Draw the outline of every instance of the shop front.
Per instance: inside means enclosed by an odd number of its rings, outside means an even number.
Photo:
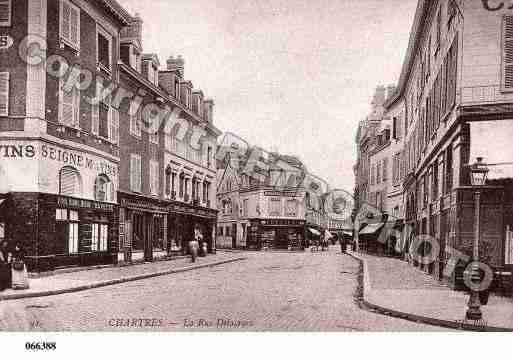
[[[118,212],[115,196],[118,180],[117,159],[105,153],[100,155],[87,147],[80,148],[68,143],[55,143],[44,140],[23,140],[1,141],[3,150],[0,165],[0,229],[1,237],[19,245],[25,254],[25,258],[29,271],[36,272],[51,271],[58,268],[95,265],[116,263],[118,242]]]
[[[150,261],[171,256],[188,254],[188,242],[194,238],[194,229],[198,230],[207,246],[209,253],[215,253],[214,233],[217,220],[217,210],[203,208],[188,204],[171,201],[155,199],[128,193],[120,193],[120,251],[119,256],[121,260],[129,262],[134,261]]]
[[[259,250],[264,249],[286,249],[303,250],[305,247],[305,237],[304,232],[305,224],[305,220],[293,220],[271,219],[265,220],[251,220],[248,228],[247,243],[247,248]]]
[[[167,235],[167,217],[166,206],[158,200],[138,195],[120,192],[118,196],[120,201],[120,260],[127,262],[136,261],[145,261],[149,262],[167,255],[167,245],[166,241]]]
[[[193,239],[196,231],[207,245],[207,249],[208,253],[215,253],[216,249],[215,237],[216,233],[217,215],[217,210],[178,202],[167,203],[167,221],[168,225],[167,236],[167,247],[170,254],[180,255],[189,254],[189,249],[188,242]]]

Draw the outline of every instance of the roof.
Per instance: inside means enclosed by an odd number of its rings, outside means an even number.
[[[114,15],[123,25],[128,26],[133,21],[133,17],[129,14],[127,10],[126,10],[115,0],[95,0],[108,11]]]
[[[394,95],[385,101],[384,107],[388,108],[394,104],[404,93],[408,79],[414,64],[415,56],[418,46],[421,34],[421,29],[422,29],[426,18],[425,16],[430,7],[431,3],[436,3],[439,1],[425,0],[418,0],[417,8],[411,30],[406,55],[402,67],[398,84]]]

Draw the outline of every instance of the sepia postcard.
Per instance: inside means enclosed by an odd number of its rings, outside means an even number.
[[[307,333],[384,332],[513,332],[513,30],[513,1],[491,0],[0,0],[0,341],[16,333],[24,335],[22,352],[57,352],[60,340],[40,339],[39,333],[185,334],[286,332]]]

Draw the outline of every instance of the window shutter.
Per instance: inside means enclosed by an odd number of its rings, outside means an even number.
[[[132,154],[130,157],[130,170],[129,168],[130,176],[130,187],[132,191],[135,191],[136,187],[135,178],[136,160],[134,156]]]
[[[9,112],[9,88],[10,80],[9,82],[10,77],[8,76],[10,76],[9,72],[0,72],[0,116],[8,116]]]
[[[136,180],[136,190],[139,192],[141,192],[142,188],[140,187],[142,187],[141,168],[142,166],[141,157],[137,156],[136,159],[136,174],[135,172]]]
[[[61,1],[61,21],[60,25],[61,31],[61,37],[67,41],[71,41],[70,36],[71,11],[71,7],[70,7],[69,3],[65,2],[66,1]]]
[[[70,39],[71,43],[77,46],[79,46],[80,42],[80,20],[79,15],[80,17],[79,11],[78,9],[71,7],[70,8]]]
[[[74,122],[74,105],[75,103],[73,94],[74,92],[74,88],[70,89],[70,91],[65,91],[63,88],[64,83],[61,79],[60,88],[60,96],[61,100],[60,103],[61,107],[60,116],[60,122],[67,126],[73,126]]]
[[[108,184],[110,191],[110,196],[109,201],[111,202],[115,202],[116,200],[116,194],[114,182],[110,181]]]
[[[75,169],[65,167],[61,170],[60,177],[60,194],[66,196],[73,196],[78,197],[80,194],[80,187],[78,175]]]
[[[504,89],[513,89],[513,16],[505,16],[503,21],[504,25],[504,52],[503,56],[504,66]]]
[[[119,144],[119,112],[117,109],[113,108],[112,109],[112,123],[113,121],[112,128],[112,135],[113,135],[112,139],[115,144]]]
[[[0,0],[0,26],[11,26],[11,1],[13,0]]]

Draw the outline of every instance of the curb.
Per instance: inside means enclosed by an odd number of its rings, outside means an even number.
[[[220,265],[230,263],[246,260],[246,257],[239,257],[237,258],[213,262],[197,265],[178,268],[168,270],[154,273],[150,273],[115,279],[97,282],[93,283],[69,288],[29,293],[12,294],[0,296],[0,301],[5,301],[29,298],[44,297],[70,293],[119,284],[127,282],[140,280],[178,273]]]
[[[509,328],[496,327],[492,326],[478,326],[452,320],[447,320],[428,317],[387,308],[370,302],[365,298],[367,291],[371,289],[370,279],[367,267],[366,260],[360,257],[356,254],[348,251],[347,253],[352,257],[362,263],[363,267],[363,298],[360,303],[367,309],[373,310],[383,315],[403,319],[414,322],[452,329],[482,332],[513,332],[513,329]]]

